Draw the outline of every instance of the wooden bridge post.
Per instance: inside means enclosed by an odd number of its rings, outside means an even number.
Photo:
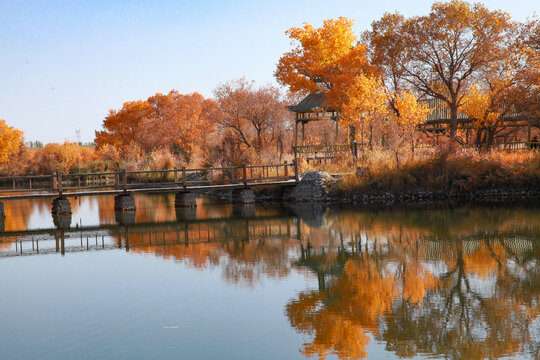
[[[295,180],[298,184],[299,181],[298,166],[298,162],[295,158],[294,162],[294,166]]]
[[[243,183],[245,188],[247,188],[247,166],[245,163],[242,165],[243,175]]]
[[[184,165],[182,168],[182,182],[183,190],[186,191],[187,189],[187,184],[186,173],[186,169]]]
[[[174,182],[175,186],[178,181],[178,178],[177,169],[178,168],[174,167]]]
[[[127,191],[127,174],[126,169],[122,169],[121,173],[122,179],[122,185],[124,193],[128,192]]]
[[[120,174],[119,172],[115,172],[114,177],[115,175],[115,183],[116,189],[120,189],[120,184],[121,186],[120,179]],[[88,181],[88,180],[86,177],[85,182],[86,185]]]
[[[62,173],[63,172],[59,171],[57,173],[57,183],[59,195],[59,197],[62,197],[63,193],[62,178]]]
[[[287,179],[289,175],[288,164],[286,160],[284,161],[285,167],[285,177],[287,177]]]
[[[55,171],[52,176],[52,189],[53,191],[57,189],[57,176]]]

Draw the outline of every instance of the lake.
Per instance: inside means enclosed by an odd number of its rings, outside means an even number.
[[[0,359],[306,359],[363,359],[431,358],[458,359],[540,359],[540,208],[512,206],[411,207],[390,209],[336,208],[314,204],[234,206],[200,198],[196,209],[175,210],[173,195],[136,195],[137,213],[114,214],[112,197],[90,197],[71,200],[73,213],[70,217],[51,217],[49,200],[5,201],[6,217],[0,242]]]

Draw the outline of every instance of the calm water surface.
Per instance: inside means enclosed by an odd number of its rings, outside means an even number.
[[[0,359],[302,359],[306,358],[349,359],[443,358],[456,359],[540,359],[540,209],[535,207],[371,210],[326,208],[316,205],[235,207],[225,204],[211,204],[200,198],[197,209],[175,211],[173,196],[136,196],[137,214],[115,214],[110,196],[72,200],[73,216],[52,219],[49,201],[6,201],[6,218],[0,240]]]

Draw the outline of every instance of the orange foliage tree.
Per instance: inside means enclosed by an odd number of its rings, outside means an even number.
[[[414,140],[417,133],[417,126],[425,120],[426,116],[429,111],[426,107],[419,104],[416,97],[412,91],[405,91],[398,94],[393,97],[394,106],[394,110],[389,112],[389,121],[386,123],[387,127],[387,136],[396,159],[396,165],[398,169],[400,164],[399,160],[400,154],[408,144],[411,148],[414,153]]]
[[[508,14],[498,10],[491,11],[481,4],[472,4],[459,0],[453,0],[449,2],[435,2],[429,15],[412,17],[407,20],[398,14],[387,14],[372,26],[372,31],[365,36],[371,40],[370,45],[373,49],[373,58],[385,71],[387,78],[386,83],[395,87],[405,84],[425,95],[440,99],[445,102],[450,110],[450,138],[455,139],[457,128],[457,114],[463,103],[468,81],[484,68],[495,61],[499,61],[505,52],[514,27]]]
[[[66,173],[79,171],[98,159],[93,149],[85,146],[79,146],[78,144],[69,142],[62,143],[64,144],[51,143],[40,149],[34,150],[34,151],[31,161],[32,163],[31,167],[35,173],[49,174],[53,171],[61,171]]]
[[[173,90],[165,95],[159,93],[144,100],[126,102],[120,110],[110,110],[103,123],[104,130],[96,132],[95,142],[98,148],[108,145],[115,146],[124,157],[130,146],[136,146],[147,152],[159,149],[167,149],[178,155],[182,155],[188,162],[192,154],[193,147],[206,139],[206,135],[210,133],[213,127],[216,114],[216,107],[214,101],[210,99],[205,99],[202,95],[195,93],[185,95]]]
[[[23,138],[23,132],[13,127],[8,126],[5,120],[0,119],[0,165],[6,165],[9,161],[11,157],[17,155],[19,152],[22,144]]]
[[[339,110],[349,100],[348,92],[352,85],[356,83],[358,76],[374,76],[374,69],[370,64],[366,55],[366,45],[359,42],[352,28],[353,22],[347,18],[341,17],[337,19],[325,20],[322,27],[316,28],[307,23],[302,27],[293,27],[285,32],[292,40],[292,44],[296,44],[295,48],[283,55],[279,61],[274,75],[279,83],[289,87],[290,92],[303,94],[314,93],[323,93],[327,99],[327,104]]]

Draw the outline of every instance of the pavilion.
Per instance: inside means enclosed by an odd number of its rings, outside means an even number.
[[[351,144],[339,144],[339,112],[334,108],[324,103],[326,99],[323,93],[311,93],[302,100],[296,105],[287,107],[295,113],[294,144],[293,149],[295,158],[312,154],[317,160],[317,154],[323,154],[323,158],[333,157],[336,153],[350,151],[351,149]],[[333,144],[305,144],[305,128],[306,124],[316,121],[335,121],[335,131]],[[299,143],[299,134],[300,136],[300,146]],[[300,133],[299,132],[299,124],[300,126]]]

